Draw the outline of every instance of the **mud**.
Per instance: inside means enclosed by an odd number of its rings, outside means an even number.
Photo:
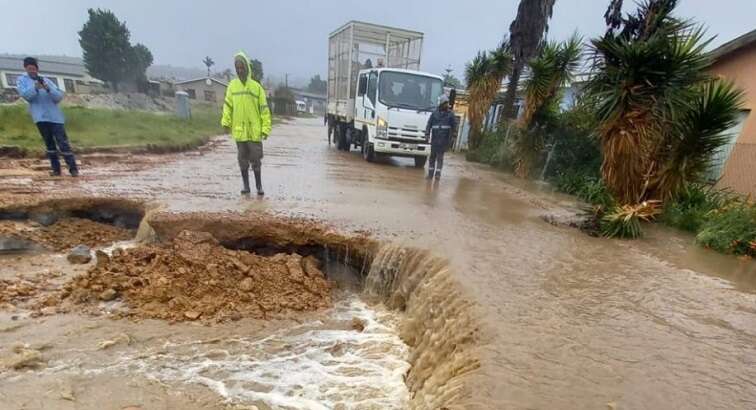
[[[85,245],[91,248],[98,247],[133,238],[136,231],[96,222],[87,219],[70,217],[57,220],[53,225],[45,226],[32,222],[0,221],[0,236],[11,237],[20,239],[37,244],[47,249],[60,252],[67,251],[79,245]]]
[[[111,311],[113,317],[127,317],[137,319],[161,319],[173,322],[191,320],[220,322],[245,318],[272,319],[286,313],[323,309],[331,306],[330,285],[320,269],[321,262],[312,256],[305,257],[295,254],[282,254],[266,257],[243,251],[234,251],[223,248],[211,234],[183,231],[170,242],[159,245],[142,246],[124,250],[116,249],[110,257],[103,253],[99,255],[97,265],[65,286],[61,299],[66,302],[93,306],[98,310],[101,303],[121,300],[127,305],[127,309]]]

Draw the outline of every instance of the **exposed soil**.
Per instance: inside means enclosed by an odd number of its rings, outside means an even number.
[[[320,262],[312,256],[305,257],[295,254],[279,254],[269,257],[261,256],[248,252],[225,249],[211,234],[183,231],[172,241],[163,245],[153,245],[114,251],[111,258],[100,252],[96,266],[64,287],[63,298],[67,301],[96,308],[100,302],[122,299],[130,309],[116,311],[116,317],[149,318],[177,321],[197,320],[214,321],[238,320],[244,317],[267,319],[291,311],[311,311],[331,306],[331,286],[320,269]]]
[[[71,217],[65,217],[48,226],[43,226],[37,223],[29,221],[0,221],[0,236],[9,236],[33,242],[55,251],[63,252],[82,244],[92,248],[130,239],[134,237],[134,231],[103,223],[96,222],[86,219]]]

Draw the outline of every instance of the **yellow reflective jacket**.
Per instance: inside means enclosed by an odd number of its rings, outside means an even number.
[[[251,65],[248,58],[243,52],[238,52],[235,57],[242,57],[247,64],[248,76],[246,83],[242,83],[238,78],[233,79],[228,85],[225,96],[221,125],[231,129],[231,134],[236,141],[241,142],[250,141],[259,142],[267,138],[271,131],[271,114],[267,102],[265,91],[261,85],[252,78]]]

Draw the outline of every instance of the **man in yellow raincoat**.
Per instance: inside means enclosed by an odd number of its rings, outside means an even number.
[[[248,58],[242,51],[235,55],[234,63],[238,78],[232,80],[229,84],[226,91],[221,124],[231,135],[236,142],[238,151],[238,160],[243,182],[243,189],[241,193],[245,195],[250,193],[249,171],[250,165],[254,173],[257,192],[260,196],[264,195],[261,178],[261,161],[263,157],[263,146],[262,141],[266,140],[271,131],[271,114],[267,103],[265,91],[261,85],[252,78],[251,66]]]

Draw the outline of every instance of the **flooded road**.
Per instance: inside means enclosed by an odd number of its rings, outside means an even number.
[[[345,230],[370,231],[380,238],[426,249],[449,259],[452,273],[480,313],[483,324],[480,370],[469,376],[468,408],[525,409],[756,409],[756,264],[696,248],[692,238],[655,226],[644,241],[627,242],[590,238],[575,230],[551,226],[541,220],[540,215],[565,212],[576,207],[570,199],[549,192],[541,185],[524,182],[451,156],[440,184],[427,183],[410,160],[390,160],[375,164],[364,162],[356,152],[344,153],[328,147],[322,120],[314,119],[278,124],[266,145],[263,172],[266,198],[240,198],[234,146],[228,141],[201,155],[186,155],[156,168],[86,177],[78,185],[64,184],[72,192],[154,199],[177,211],[261,210],[288,215],[314,217]]]

